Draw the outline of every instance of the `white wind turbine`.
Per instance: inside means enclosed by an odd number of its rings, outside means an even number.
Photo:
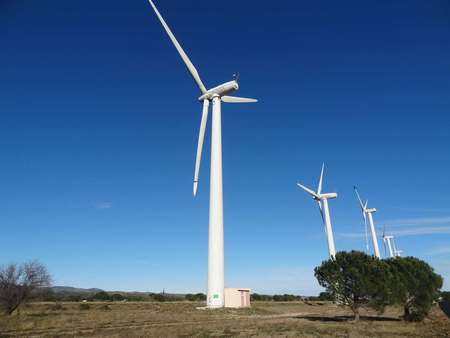
[[[375,227],[372,214],[378,211],[374,208],[368,208],[368,199],[364,205],[363,203],[358,192],[356,187],[354,187],[355,192],[360,204],[361,210],[363,214],[364,219],[366,228],[367,229],[367,218],[368,218],[371,231],[371,234],[374,250],[375,255],[377,258],[381,258],[379,250],[378,241],[377,239]],[[367,230],[366,231],[366,237],[367,235]],[[366,244],[367,246],[367,241]]]
[[[389,253],[389,257],[400,257],[402,252],[402,251],[397,249],[395,243],[394,236],[392,235],[386,235],[384,229],[383,230],[383,240],[385,248],[385,252],[386,250],[386,246],[387,246]]]
[[[314,200],[318,202],[324,225],[327,242],[328,246],[329,256],[332,260],[335,257],[336,253],[334,240],[332,227],[331,223],[328,203],[328,199],[332,199],[337,198],[337,193],[322,193],[322,188],[324,172],[324,163],[322,166],[317,192],[315,192],[299,183],[296,184],[313,197]]]
[[[388,249],[390,258],[395,257],[394,252],[393,246],[392,245],[391,240],[393,240],[393,236],[391,235],[386,235],[384,227],[383,228],[383,233],[382,237],[384,245],[385,251],[385,256],[387,256],[386,251],[386,249]]]
[[[257,102],[257,100],[246,98],[229,96],[227,95],[239,89],[236,79],[222,84],[211,89],[207,90],[200,77],[196,69],[180,45],[156,7],[152,0],[148,0],[173,44],[181,57],[187,68],[200,90],[201,94],[198,100],[203,103],[203,107],[198,142],[193,185],[193,194],[196,195],[197,190],[201,156],[207,120],[210,101],[212,102],[211,160],[210,179],[209,229],[208,252],[208,285],[207,306],[211,308],[224,307],[224,246],[223,223],[223,200],[222,177],[222,148],[221,125],[221,102],[232,103],[250,103]]]
[[[394,254],[394,257],[401,257],[402,252],[403,252],[402,250],[398,250],[395,244],[394,237],[393,235],[392,237],[392,242]]]

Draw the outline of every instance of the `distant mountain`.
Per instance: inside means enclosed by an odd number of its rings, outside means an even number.
[[[83,288],[78,288],[66,286],[54,286],[50,288],[54,293],[58,293],[75,294],[95,294],[95,293],[103,291],[102,289],[94,288],[85,289]]]

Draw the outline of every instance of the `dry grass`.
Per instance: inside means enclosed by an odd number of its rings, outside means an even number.
[[[80,303],[65,303],[58,305],[51,303],[36,303],[23,308],[20,313],[9,317],[0,317],[0,337],[59,337],[63,336],[80,337],[207,337],[215,336],[220,337],[367,337],[450,337],[450,322],[438,308],[433,309],[429,319],[422,323],[406,323],[398,319],[400,312],[396,309],[390,309],[381,317],[370,311],[364,312],[362,320],[358,323],[352,322],[349,311],[330,303],[319,303],[307,304],[300,302],[277,303],[273,302],[254,302],[252,309],[196,310],[203,304],[186,302],[170,303],[131,302],[129,303],[89,303],[89,309],[80,309]]]

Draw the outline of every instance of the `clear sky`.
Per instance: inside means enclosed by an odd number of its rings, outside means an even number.
[[[259,98],[257,105],[223,105],[223,138],[226,286],[251,287],[255,292],[313,294],[320,290],[311,270],[327,257],[325,237],[317,205],[295,185],[297,181],[316,188],[321,162],[326,162],[325,192],[338,192],[338,199],[329,202],[338,250],[364,249],[363,222],[353,191],[354,184],[378,211],[374,216],[380,234],[383,224],[405,254],[426,259],[445,279],[445,288],[450,289],[450,134],[450,2],[445,0],[363,1],[252,1],[160,0],[156,3],[199,71],[208,88],[232,79],[233,73],[240,72],[240,95]],[[127,290],[181,292],[206,291],[209,176],[209,127],[197,199],[192,197],[192,179],[201,107],[197,100],[199,92],[146,0],[42,1],[0,0],[0,264],[35,259],[47,264],[57,285]]]

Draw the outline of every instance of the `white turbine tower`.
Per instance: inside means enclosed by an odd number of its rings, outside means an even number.
[[[201,94],[198,100],[203,103],[203,107],[198,142],[193,185],[193,194],[196,195],[197,189],[201,157],[210,101],[212,102],[211,160],[210,183],[209,226],[208,255],[208,285],[207,306],[211,308],[224,307],[224,247],[223,224],[223,200],[222,177],[222,148],[221,125],[221,102],[232,103],[250,103],[257,102],[257,100],[245,98],[229,96],[227,95],[239,89],[238,84],[236,80],[229,81],[211,89],[207,90],[194,66],[182,48],[159,12],[152,0],[148,0],[173,44],[177,50],[190,73],[200,90]]]
[[[361,210],[362,211],[366,227],[367,227],[367,220],[368,218],[370,227],[371,231],[371,235],[374,249],[375,256],[378,258],[381,258],[379,250],[378,241],[377,239],[375,227],[372,214],[378,211],[374,208],[368,208],[368,199],[364,205],[363,203],[358,192],[356,187],[354,187],[355,192],[360,204]]]
[[[332,199],[337,198],[337,193],[322,193],[322,188],[324,172],[324,163],[322,166],[317,192],[315,192],[299,183],[296,184],[313,197],[314,200],[318,202],[324,225],[328,246],[329,257],[332,259],[335,257],[336,253],[334,240],[332,227],[331,223],[328,203],[328,199]]]

